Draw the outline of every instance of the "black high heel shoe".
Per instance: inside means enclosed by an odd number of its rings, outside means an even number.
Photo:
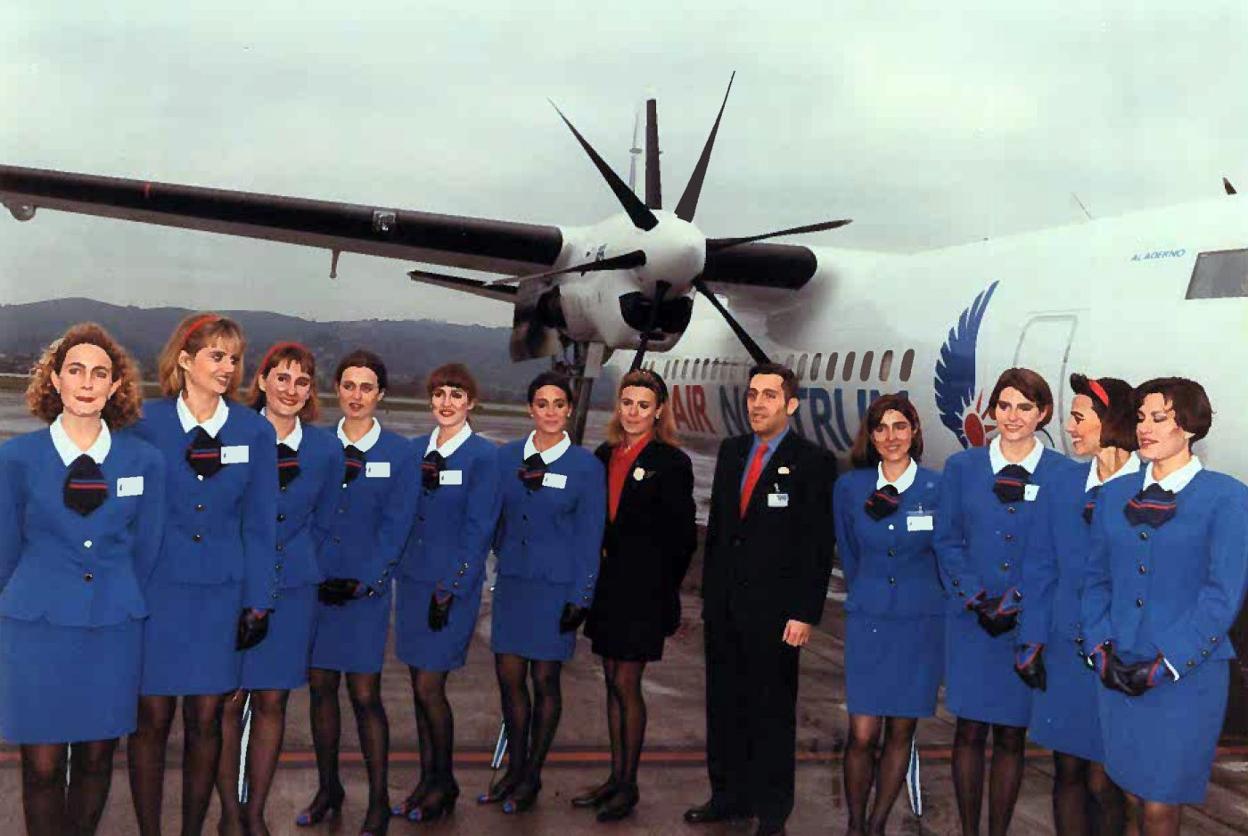
[[[510,796],[504,803],[502,809],[504,814],[515,814],[527,812],[533,807],[542,788],[541,780],[531,781],[521,781],[513,790]]]
[[[499,780],[489,786],[489,790],[477,797],[477,804],[493,804],[506,801],[521,782],[521,777],[508,774],[503,775]]]
[[[597,811],[596,820],[601,823],[619,821],[630,815],[639,801],[639,792],[636,784],[621,784],[618,789]]]
[[[571,805],[576,808],[589,808],[601,805],[614,795],[619,787],[613,774],[607,781],[595,788],[581,795],[571,798]]]
[[[377,817],[378,824],[369,826],[369,822],[373,815],[373,810],[371,809],[366,812],[365,820],[359,832],[359,836],[386,836],[391,818],[389,814],[389,804],[382,808],[382,814]]]
[[[430,782],[422,779],[402,802],[391,807],[390,813],[392,817],[408,818],[430,791]]]
[[[319,790],[310,805],[298,814],[294,824],[299,827],[311,827],[317,825],[326,820],[332,820],[340,816],[345,797],[345,791],[340,788],[336,793]]]
[[[425,800],[415,807],[407,817],[410,822],[431,822],[452,814],[460,794],[460,789],[457,783],[452,781],[443,787],[434,788],[426,796]]]

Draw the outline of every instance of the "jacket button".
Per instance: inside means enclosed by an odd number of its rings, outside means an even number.
[[[1016,509],[1015,506],[1011,505],[1006,507],[1007,513],[1012,514],[1016,513]]]
[[[958,579],[953,579],[952,584],[955,588],[956,587],[960,586],[960,580]]]
[[[1206,649],[1202,649],[1200,652],[1202,657],[1208,657],[1209,653],[1210,652]]]
[[[1139,574],[1143,575],[1147,574],[1147,567],[1141,563],[1138,567]]]
[[[282,564],[282,562],[275,563],[275,570],[279,570],[282,568]]]
[[[279,594],[277,592],[273,592],[270,597],[275,600],[279,598]]]
[[[284,551],[284,544],[277,544],[276,549],[279,553]]]
[[[194,506],[194,510],[197,512],[202,512],[205,510],[205,506],[201,503]]]
[[[1144,600],[1141,598],[1137,598],[1135,602],[1136,606],[1139,607],[1143,607],[1144,605]]]
[[[889,576],[888,581],[890,585],[894,586],[896,585],[896,581],[895,577],[890,577]]]
[[[337,509],[337,513],[341,515],[345,513],[345,508],[341,507]]]
[[[87,572],[83,574],[83,579],[85,582],[89,582],[93,581],[94,576],[92,572]]]
[[[1190,668],[1194,667],[1195,664],[1193,660],[1188,660],[1186,663],[1186,667]]]
[[[340,544],[341,542],[341,538],[335,535],[332,539],[334,544]]]
[[[284,522],[286,519],[286,515],[283,513],[279,513],[277,516],[277,522]]]
[[[1219,641],[1219,637],[1218,636],[1214,636],[1210,638],[1210,642],[1214,644],[1215,644]]]
[[[1141,531],[1139,534],[1139,538],[1144,541],[1147,541],[1149,538],[1149,532],[1145,531]]]
[[[1004,540],[1007,542],[1011,542],[1014,540],[1014,536],[1011,532],[1004,535]]]
[[[286,485],[281,485],[279,489],[280,491],[284,493],[288,491],[288,486]]]
[[[196,476],[197,480],[202,482],[204,479],[204,475],[200,474]]]
[[[526,538],[522,538],[521,541],[521,545],[527,545],[527,540]]]
[[[887,552],[888,556],[895,556],[896,554],[896,549],[894,548],[889,548]]]
[[[195,542],[201,542],[203,538],[200,533],[196,533],[192,535],[192,540]]]
[[[1003,570],[1007,570],[1011,567],[1009,562],[1003,562],[1001,565],[1001,569]]]
[[[83,542],[84,549],[85,548],[91,548],[93,545],[93,541],[89,540],[87,540]]]

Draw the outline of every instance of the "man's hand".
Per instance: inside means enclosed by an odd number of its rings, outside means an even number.
[[[787,621],[782,639],[787,644],[796,647],[800,647],[804,645],[808,642],[812,628],[810,624],[791,619]]]

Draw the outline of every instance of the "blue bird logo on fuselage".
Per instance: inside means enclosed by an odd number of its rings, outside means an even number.
[[[982,446],[987,443],[987,435],[994,427],[988,424],[990,409],[983,406],[983,392],[976,389],[976,346],[980,325],[998,282],[994,282],[977,296],[969,307],[963,310],[956,324],[949,331],[936,364],[934,381],[935,401],[943,425],[953,432],[963,447]]]

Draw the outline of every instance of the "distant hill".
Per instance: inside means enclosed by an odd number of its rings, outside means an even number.
[[[266,348],[276,341],[293,339],[304,343],[316,354],[321,387],[328,388],[336,360],[354,348],[369,348],[386,361],[394,394],[419,394],[428,371],[443,362],[464,362],[478,379],[485,400],[523,403],[527,381],[550,365],[547,359],[513,363],[508,356],[509,328],[469,326],[426,320],[379,320],[316,322],[277,313],[258,311],[221,311],[241,324],[249,341],[244,361],[250,373]],[[145,308],[113,305],[83,298],[68,298],[24,304],[0,305],[0,371],[26,372],[43,348],[73,323],[86,320],[98,322],[123,342],[143,367],[144,378],[154,378],[155,358],[177,322],[191,311],[179,308]],[[596,406],[610,404],[613,385],[600,380],[592,398]]]

